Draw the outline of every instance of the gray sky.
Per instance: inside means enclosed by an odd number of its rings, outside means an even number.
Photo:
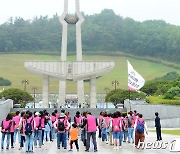
[[[150,19],[162,19],[169,23],[177,25],[180,25],[180,0],[80,0],[81,10],[87,14],[92,14],[102,12],[100,11],[106,8],[111,9],[113,9],[116,13],[116,14],[120,15],[124,17],[130,17],[138,21],[142,21]],[[0,24],[4,23],[6,21],[11,17],[22,17],[25,19],[31,19],[36,16],[45,15],[49,15],[47,16],[52,17],[53,14],[58,13],[60,16],[63,11],[63,4],[64,0],[0,0]],[[74,0],[69,0],[69,9],[71,13],[75,10],[74,7]]]

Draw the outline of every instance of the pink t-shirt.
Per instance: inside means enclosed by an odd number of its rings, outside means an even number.
[[[15,128],[16,130],[19,125],[20,119],[21,117],[18,115],[16,115],[13,119],[15,123]]]

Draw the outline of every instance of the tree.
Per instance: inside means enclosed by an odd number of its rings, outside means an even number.
[[[165,75],[159,78],[154,79],[156,80],[175,80],[179,78],[180,76],[177,72],[170,72]]]
[[[179,63],[180,61],[180,26],[171,25],[162,20],[151,20],[140,22],[134,20],[130,18],[123,18],[122,16],[115,14],[114,10],[108,9],[104,9],[101,13],[92,15],[88,15],[84,14],[85,22],[82,26],[82,33],[83,51],[88,52],[94,51],[99,52],[108,53],[113,51],[120,52],[120,51],[139,56],[149,56],[167,60]],[[45,52],[52,51],[59,51],[61,46],[61,39],[62,27],[59,21],[59,17],[56,13],[52,18],[45,16],[36,17],[32,20],[25,20],[22,18],[16,17],[15,19],[11,18],[5,23],[0,26],[0,52],[37,52],[41,51]],[[75,25],[68,25],[68,51],[75,51]]]
[[[108,102],[113,102],[115,106],[119,103],[123,104],[125,99],[129,99],[129,91],[130,93],[130,99],[133,100],[138,99],[136,98],[140,99],[144,99],[145,98],[145,94],[140,92],[132,91],[117,89],[115,90],[113,90],[108,93],[105,98],[105,101]]]
[[[172,99],[176,96],[180,96],[180,88],[178,87],[173,87],[169,89],[166,93],[164,98],[167,99]]]
[[[30,101],[33,101],[34,99],[31,95],[23,90],[15,88],[10,88],[12,89],[7,89],[1,92],[0,94],[0,98],[11,99],[15,102],[12,103],[17,104],[21,104],[22,107],[25,107],[26,103]]]
[[[148,95],[156,95],[154,94],[158,95],[162,95],[165,94],[170,87],[171,87],[171,83],[170,81],[158,80],[152,80],[145,83],[145,84],[140,90]]]
[[[11,85],[11,81],[8,80],[1,77],[0,78],[0,86],[10,86]]]

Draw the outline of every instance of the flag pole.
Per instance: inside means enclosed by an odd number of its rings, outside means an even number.
[[[131,112],[131,108],[130,97],[130,88],[129,91],[129,102],[130,110]]]

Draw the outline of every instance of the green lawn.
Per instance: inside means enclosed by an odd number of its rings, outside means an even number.
[[[174,97],[174,99],[164,99],[164,96],[148,96],[147,98],[146,96],[146,101],[151,104],[167,104],[176,105],[180,105],[180,97]]]
[[[180,130],[162,130],[162,133],[166,134],[175,135],[179,135],[180,137]],[[151,130],[151,132],[155,132],[155,130]]]
[[[104,89],[105,87],[109,87],[111,89],[115,88],[111,85],[111,83],[114,79],[118,80],[120,84],[119,84],[118,88],[127,89],[127,60],[131,61],[130,62],[134,67],[146,80],[150,80],[164,75],[169,72],[176,71],[180,74],[180,70],[174,68],[168,67],[162,64],[159,64],[143,60],[132,58],[128,58],[124,56],[107,56],[95,55],[89,56],[91,55],[85,56],[87,55],[83,56],[83,60],[103,61],[114,61],[115,63],[115,67],[111,73],[107,74],[102,77],[98,78],[97,83],[97,92],[100,93],[105,93]],[[24,78],[29,80],[29,84],[26,89],[30,92],[32,92],[31,88],[33,87],[31,86],[37,86],[38,88],[38,92],[41,92],[42,87],[42,79],[41,77],[34,74],[29,73],[24,67],[24,61],[29,60],[58,60],[61,58],[58,56],[52,55],[46,55],[26,54],[1,54],[0,57],[0,77],[2,77],[11,81],[12,83],[12,87],[21,88],[23,89],[23,84],[22,86],[21,82]],[[58,93],[58,81],[55,79],[50,79],[50,92]],[[77,87],[75,82],[72,82],[68,81],[67,86],[67,93],[76,93],[76,91]],[[85,92],[88,93],[89,91],[89,83],[85,83]],[[75,61],[75,56],[68,56],[68,61]],[[0,91],[3,88],[10,88],[8,87],[0,87]]]

